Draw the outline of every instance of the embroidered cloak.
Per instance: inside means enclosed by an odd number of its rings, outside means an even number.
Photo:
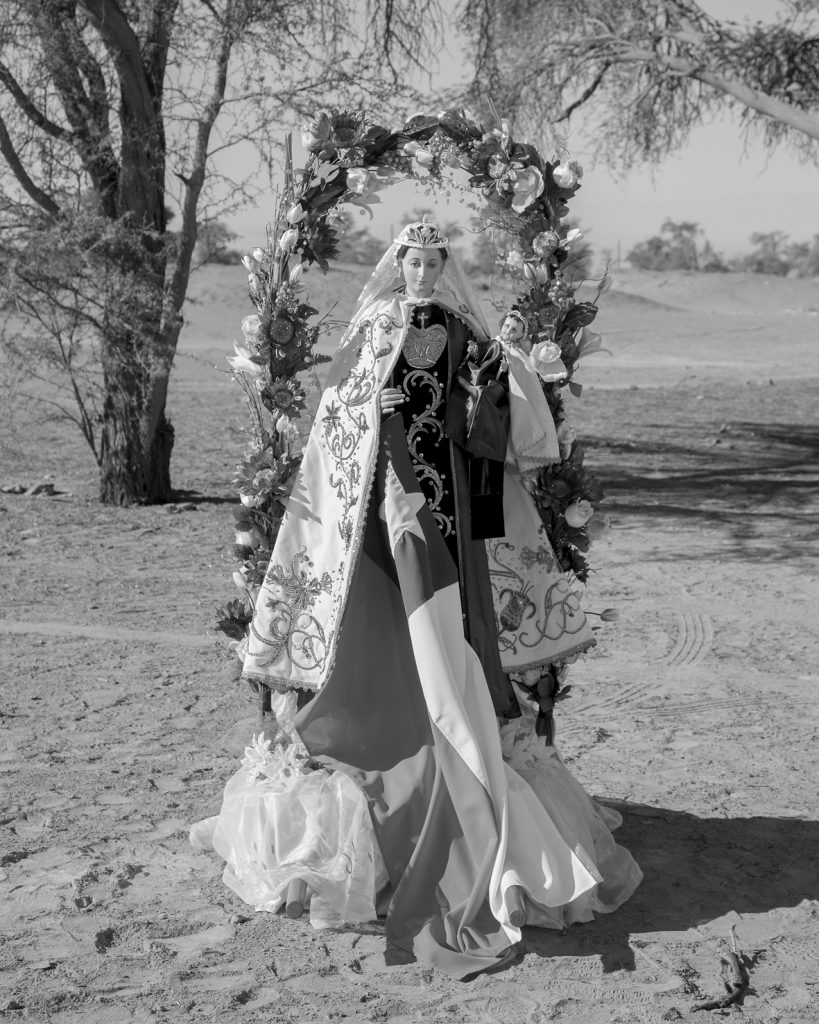
[[[282,689],[320,690],[331,674],[357,568],[375,474],[380,428],[379,393],[390,379],[407,338],[414,304],[402,294],[375,301],[356,318],[365,338],[358,348],[348,345],[343,355],[349,367],[339,383],[327,388],[322,396],[263,586],[259,594],[244,663],[244,677]],[[562,661],[595,643],[577,596],[558,568],[536,508],[515,471],[505,473],[503,491],[504,537],[486,541],[502,669],[507,672]],[[529,368],[508,351],[512,421],[507,463],[525,468],[557,458],[557,444],[547,405]],[[468,322],[468,310],[439,295],[434,303]]]

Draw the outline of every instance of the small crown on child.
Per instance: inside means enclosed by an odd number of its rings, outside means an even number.
[[[427,249],[432,248],[445,248],[448,244],[448,238],[443,236],[437,226],[429,220],[425,214],[423,220],[406,225],[394,241],[397,245],[405,245],[411,248]]]
[[[505,321],[510,318],[518,322],[523,329],[523,335],[521,340],[527,339],[531,336],[532,330],[531,324],[529,318],[519,309],[513,307],[506,312],[500,321],[501,328]]]

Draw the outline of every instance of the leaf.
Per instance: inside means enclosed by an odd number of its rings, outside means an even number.
[[[561,321],[561,327],[573,330],[588,325],[596,318],[598,311],[597,307],[590,303],[585,302],[576,304],[567,311]]]
[[[574,381],[570,381],[568,385],[570,392],[576,397],[580,397],[583,389],[582,385]]]
[[[403,127],[401,134],[417,135],[424,132],[431,131],[438,127],[439,122],[438,118],[427,115],[419,114],[409,119]]]
[[[602,350],[602,336],[598,333],[588,330],[584,327],[577,345],[578,351],[578,359],[594,352]]]

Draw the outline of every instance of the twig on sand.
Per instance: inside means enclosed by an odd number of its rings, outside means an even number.
[[[721,956],[721,962],[728,967],[730,974],[730,980],[725,980],[726,993],[724,996],[695,1003],[691,1009],[694,1011],[720,1009],[725,1008],[737,1002],[747,989],[749,982],[748,974],[738,954],[737,947],[735,929],[732,924],[731,929],[731,949]]]

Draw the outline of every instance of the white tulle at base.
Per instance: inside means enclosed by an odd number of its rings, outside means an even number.
[[[291,881],[305,880],[311,893],[309,911],[312,927],[323,928],[374,920],[376,894],[386,881],[386,872],[374,836],[365,799],[359,788],[342,772],[308,771],[297,745],[271,747],[258,736],[246,750],[242,766],[227,783],[220,815],[196,824],[191,831],[191,843],[202,849],[213,849],[225,860],[224,883],[255,910],[275,912],[283,905]],[[564,841],[601,880],[598,885],[562,907],[543,907],[527,900],[528,924],[556,929],[617,909],[632,894],[643,876],[629,853],[615,842],[610,830],[622,824],[620,814],[593,801],[567,770],[556,750],[528,731],[523,737],[514,722],[501,731],[504,760],[535,793]]]

